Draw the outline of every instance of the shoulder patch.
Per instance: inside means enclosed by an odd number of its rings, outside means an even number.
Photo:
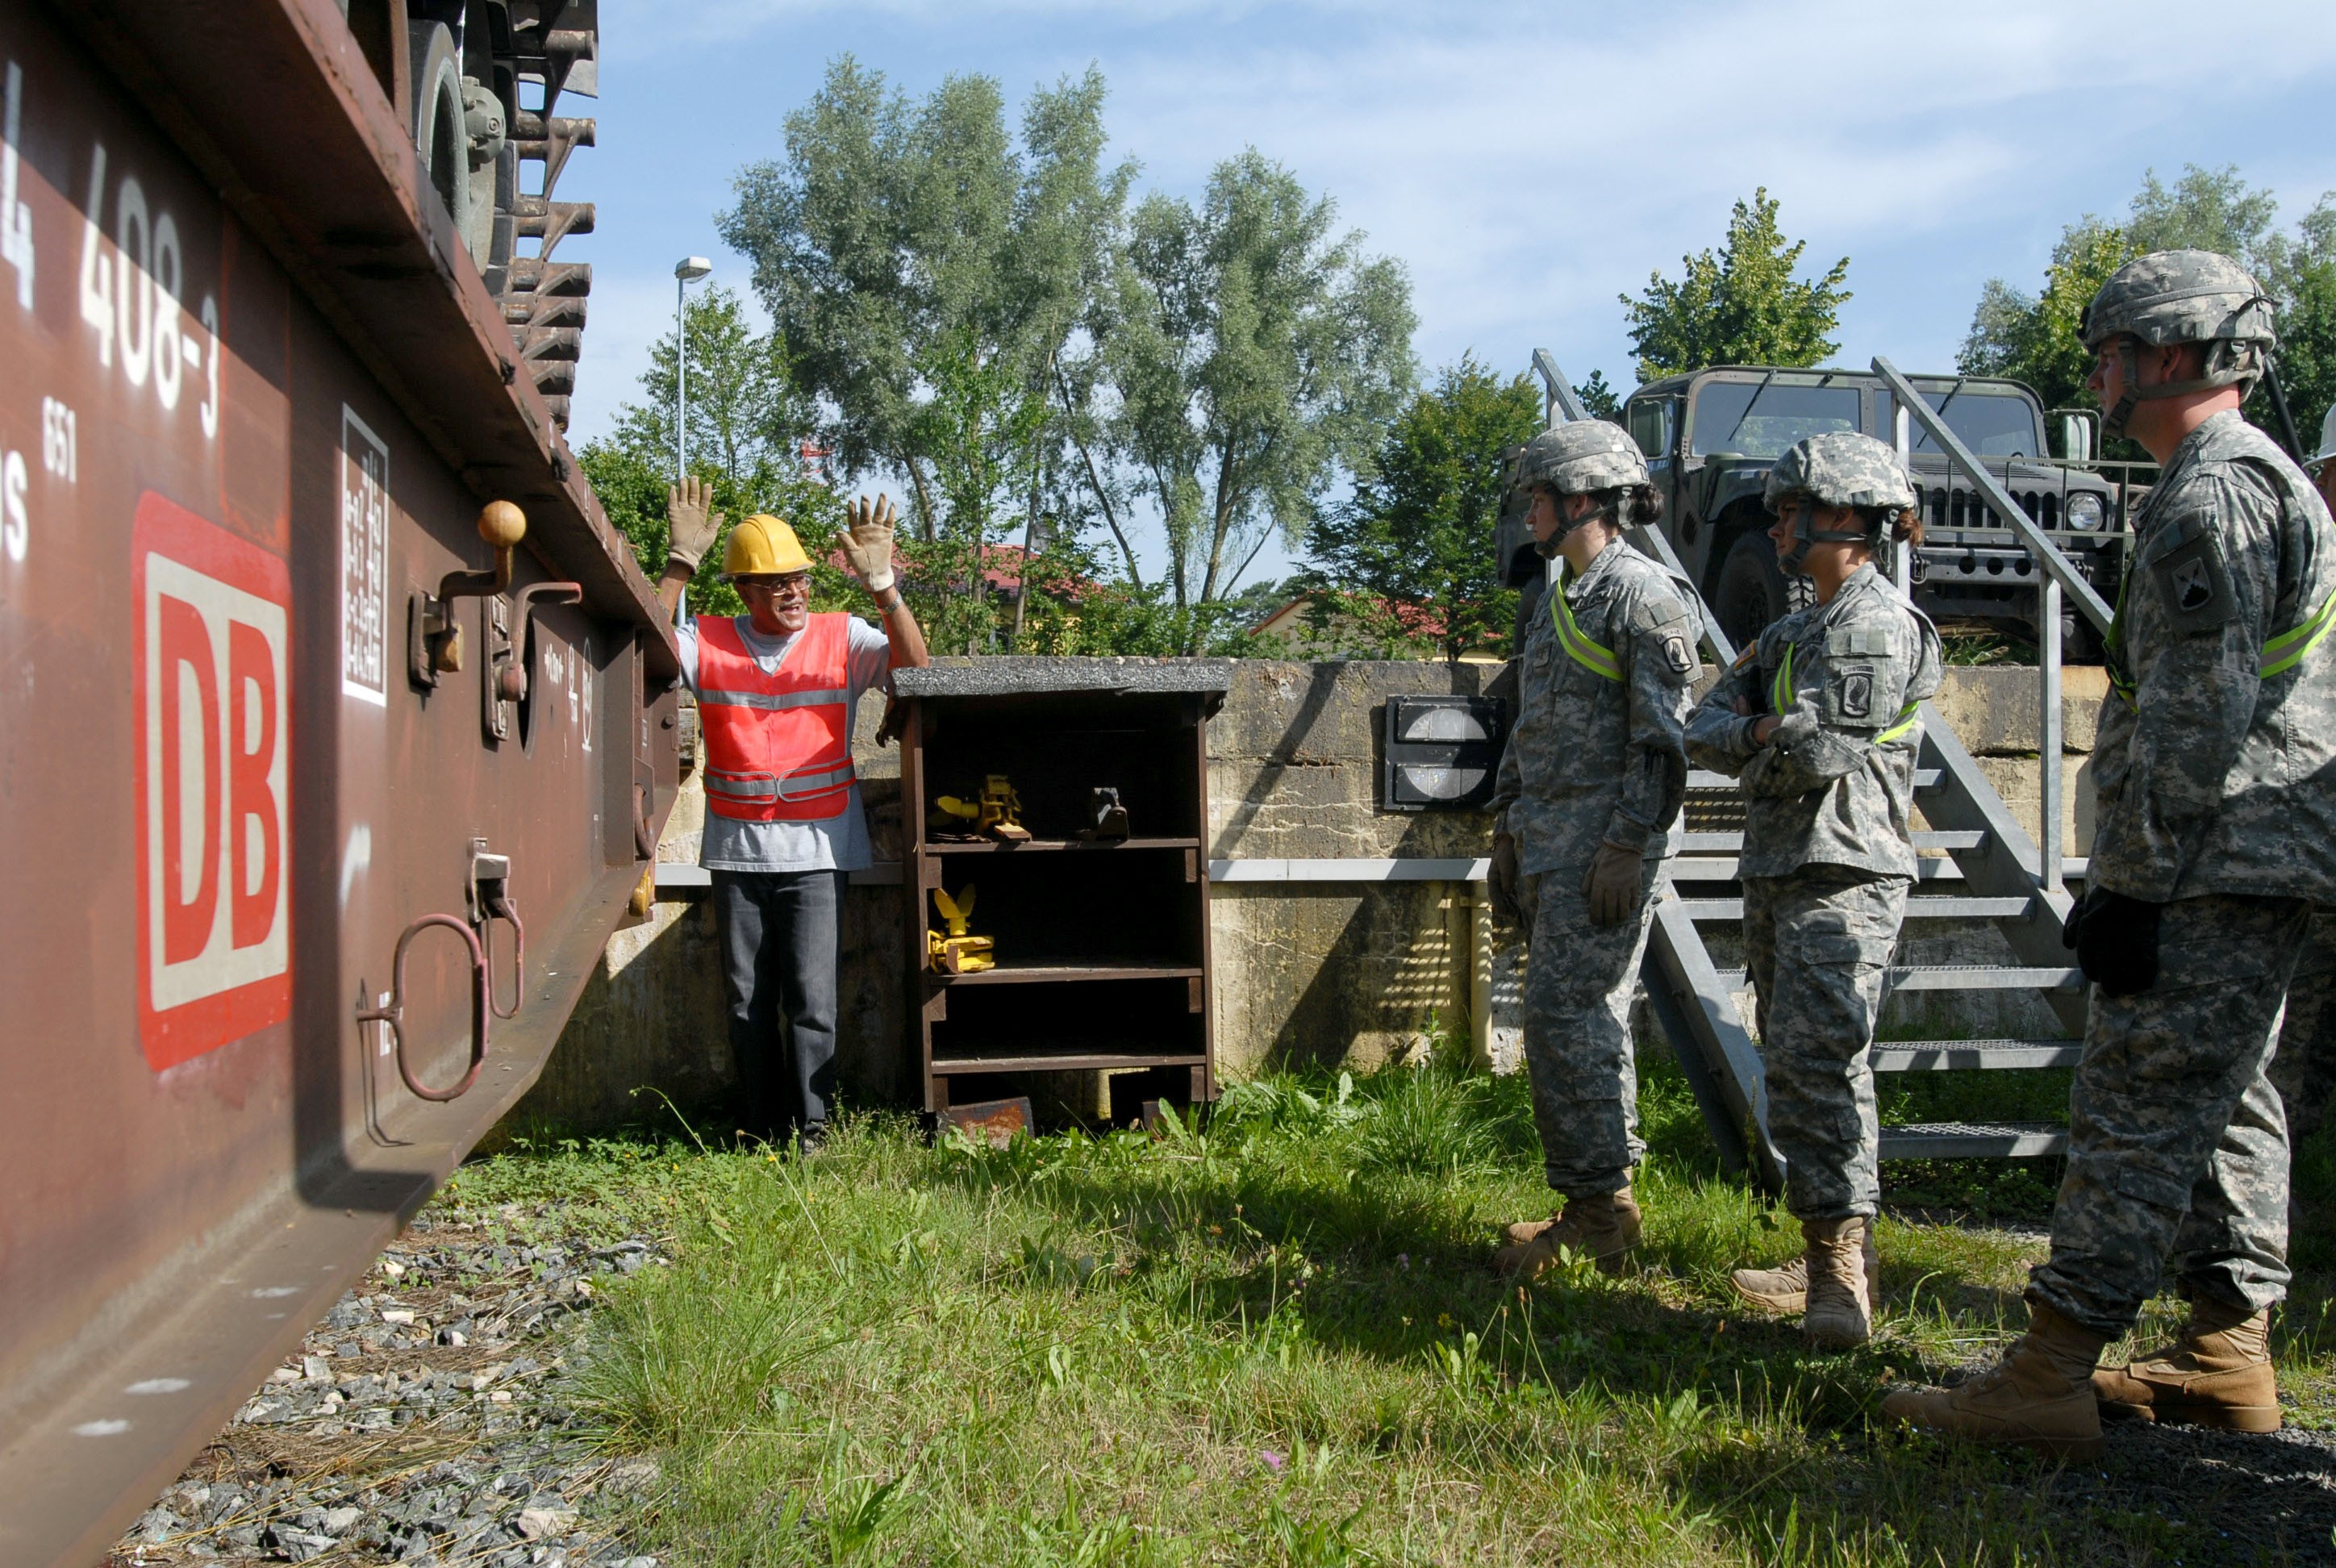
[[[2151,572],[2166,605],[2174,630],[2181,635],[2196,635],[2218,629],[2234,618],[2238,609],[2216,540],[2204,530],[2194,530],[2192,536],[2159,555],[2151,564]]]
[[[1661,638],[1662,657],[1670,674],[1682,682],[1690,679],[1698,672],[1700,666],[1699,657],[1683,628],[1665,632]]]

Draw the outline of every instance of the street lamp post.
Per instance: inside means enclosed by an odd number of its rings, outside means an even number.
[[[676,264],[676,484],[686,478],[686,291],[689,283],[704,278],[713,270],[709,258],[692,256],[684,258]],[[687,615],[687,587],[683,586],[676,606],[676,623]]]
[[[691,256],[677,262],[675,268],[676,285],[676,482],[686,479],[686,290],[688,284],[708,276],[713,269],[709,258]]]

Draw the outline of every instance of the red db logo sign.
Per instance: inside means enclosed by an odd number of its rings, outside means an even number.
[[[289,581],[286,562],[151,492],[141,500],[133,531],[139,866],[140,1028],[143,1050],[155,1070],[176,1065],[287,1018],[290,996],[288,726]]]

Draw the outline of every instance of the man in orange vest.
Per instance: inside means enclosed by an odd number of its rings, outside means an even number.
[[[732,1055],[747,1103],[745,1128],[779,1144],[796,1137],[808,1154],[822,1140],[833,1093],[842,889],[848,873],[871,864],[870,843],[850,747],[858,699],[897,667],[929,663],[921,631],[893,580],[893,506],[881,497],[851,502],[842,552],[877,602],[884,630],[846,613],[810,611],[810,561],[788,523],[763,513],[744,519],[729,534],[722,570],[749,609],[744,617],[685,619],[677,631],[683,676],[699,701],[706,809],[700,862],[709,869],[725,971]],[[671,550],[658,582],[658,598],[669,615],[723,527],[722,514],[709,511],[710,485],[688,479],[667,492]]]

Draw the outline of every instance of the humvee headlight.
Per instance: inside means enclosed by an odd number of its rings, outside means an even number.
[[[2077,530],[2089,531],[2099,530],[2103,525],[2105,511],[2101,497],[2092,492],[2078,492],[2069,497],[2067,503],[2066,515],[2068,526]]]

